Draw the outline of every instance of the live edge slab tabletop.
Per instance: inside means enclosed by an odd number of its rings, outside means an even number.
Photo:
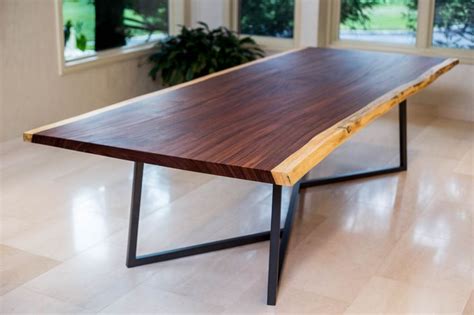
[[[258,61],[102,109],[25,133],[25,138],[32,142],[123,159],[218,175],[291,186],[355,131],[433,81],[437,77],[455,65],[458,61],[396,54],[313,48],[307,48]]]
[[[427,86],[458,63],[458,59],[445,59],[402,54],[318,48],[304,48],[272,56],[216,73],[179,85],[142,96],[26,132],[23,139],[31,142],[127,160],[135,162],[131,217],[127,263],[128,267],[271,239],[268,293],[268,304],[275,304],[277,284],[292,223],[292,212],[288,214],[282,234],[279,226],[281,195],[281,186],[294,186],[290,207],[294,208],[298,189],[322,183],[305,183],[300,180],[323,159],[358,130],[400,103],[400,167],[388,171],[406,170],[406,98]],[[273,184],[272,224],[269,232],[204,244],[165,253],[136,257],[136,236],[138,228],[143,163]],[[387,171],[378,171],[368,175],[382,174]]]

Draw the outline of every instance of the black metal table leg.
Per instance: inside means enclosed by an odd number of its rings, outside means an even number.
[[[126,263],[127,267],[132,267],[137,265],[137,256],[136,258],[137,249],[138,229],[140,213],[141,199],[143,172],[144,167],[143,163],[136,162],[134,165],[134,172],[132,188],[132,193],[131,206],[129,226],[128,243],[127,252],[127,258]]]
[[[270,234],[269,266],[268,275],[268,279],[267,302],[268,305],[275,305],[277,293],[279,277],[280,239],[280,231],[281,209],[281,205],[282,187],[278,185],[273,185],[272,202],[271,227]]]
[[[279,237],[276,236],[280,228],[281,217],[282,187],[277,185],[273,185],[272,206],[271,231],[269,259],[267,303],[267,305],[275,305],[278,291],[278,287],[282,272],[290,239],[296,209],[298,204],[299,188],[300,183],[299,182],[293,186],[287,213],[283,230]]]
[[[400,159],[400,171],[406,171],[408,166],[407,147],[407,104],[406,100],[399,104],[399,137]]]
[[[293,186],[289,204],[284,226],[280,245],[279,266],[279,274],[281,275],[286,257],[286,253],[290,239],[293,223],[299,198],[300,182],[299,182]]]

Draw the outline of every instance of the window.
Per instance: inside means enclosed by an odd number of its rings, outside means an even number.
[[[64,40],[64,58],[66,62],[85,58],[96,55],[97,52],[118,47],[131,47],[154,41],[164,37],[168,32],[168,0],[62,0],[62,9]]]
[[[402,44],[415,44],[416,38],[417,12],[414,0],[342,0],[340,11],[340,39],[349,40],[356,40],[397,43]]]
[[[436,47],[446,47],[453,48],[474,49],[474,0],[435,0],[434,21],[432,39],[432,45]]]
[[[239,0],[239,29],[242,34],[263,36],[285,38],[293,38],[294,34],[294,15],[295,7],[294,0]]]
[[[463,62],[474,63],[474,55],[472,49],[474,49],[474,0],[320,0],[318,43],[321,46],[341,47],[387,51],[394,51],[434,56],[457,57]]]

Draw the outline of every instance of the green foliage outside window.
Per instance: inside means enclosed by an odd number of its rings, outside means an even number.
[[[423,0],[341,0],[341,5],[340,20],[342,29],[361,30],[373,29],[376,30],[388,30],[395,29],[399,30],[416,31],[417,23],[417,18],[418,2]],[[435,0],[435,10],[433,40],[433,45],[441,47],[464,48],[474,49],[474,0]],[[385,13],[383,17],[379,14],[383,9]]]
[[[379,4],[379,0],[342,0],[341,2],[340,23],[348,26],[352,29],[355,29],[359,25],[365,29],[370,22],[370,17],[368,14],[368,10],[373,9],[374,5]]]
[[[433,37],[433,46],[474,49],[474,0],[436,0],[435,5],[434,27],[440,31],[444,36],[440,38]]]
[[[87,44],[87,37],[82,33],[83,23],[81,22],[77,22],[75,28],[77,33],[76,34],[76,44],[77,48],[83,51],[86,50]]]
[[[417,3],[418,0],[341,0],[341,6],[340,21],[343,26],[353,30],[358,29],[369,29],[386,30],[395,29],[416,30],[417,14],[417,8],[413,7],[413,3]]]
[[[168,0],[109,0],[113,7],[123,7],[123,19],[116,29],[114,35],[119,34],[125,38],[132,38],[136,36],[146,36],[145,40],[150,38],[152,34],[159,32],[167,32],[168,28]],[[82,50],[95,50],[96,32],[96,16],[97,12],[96,7],[96,2],[102,2],[105,0],[62,0],[63,6],[64,34],[65,44],[69,41],[72,29],[76,34],[76,47]],[[106,15],[103,19],[110,20]]]
[[[293,38],[294,18],[294,0],[240,0],[240,33],[244,34],[266,36],[288,38]]]
[[[131,37],[139,35],[147,35],[148,39],[155,31],[168,31],[168,9],[167,11],[168,0],[125,0],[124,24],[126,36]]]

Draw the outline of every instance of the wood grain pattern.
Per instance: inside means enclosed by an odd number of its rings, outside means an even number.
[[[317,135],[301,148],[272,170],[272,174],[276,184],[289,186],[293,185],[327,156],[335,149],[342,144],[357,132],[371,122],[389,111],[404,100],[427,86],[444,73],[451,69],[460,62],[456,59],[451,58],[446,60],[442,63],[432,68],[415,80],[401,86],[380,97],[352,115],[344,119],[330,128]]]
[[[285,185],[293,184],[353,133],[410,95],[420,90],[456,64],[458,60],[385,53],[313,48],[308,48],[244,66],[176,87],[141,97],[58,124],[25,133],[25,138],[33,142],[123,159],[224,176]]]
[[[118,108],[156,96],[204,81],[208,79],[216,77],[242,68],[250,66],[257,63],[266,61],[290,53],[303,49],[304,48],[298,48],[279,53],[268,57],[259,59],[240,65],[236,66],[214,73],[186,82],[143,95],[130,99],[111,105],[107,106],[79,115],[46,125],[27,131],[23,133],[23,140],[27,142],[32,142],[32,138],[34,134],[70,123]]]

